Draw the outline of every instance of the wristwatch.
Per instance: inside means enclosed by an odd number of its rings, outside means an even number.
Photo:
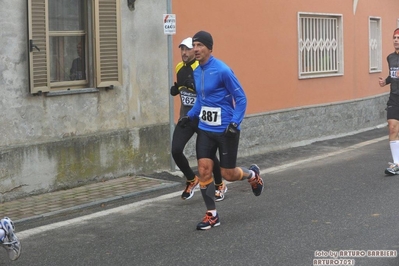
[[[234,122],[230,124],[232,125],[232,126],[236,128],[238,127],[238,124]]]

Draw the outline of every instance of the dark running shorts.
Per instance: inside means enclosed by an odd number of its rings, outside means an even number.
[[[399,95],[391,93],[390,94],[387,104],[387,109],[386,107],[387,113],[387,120],[392,119],[399,120]]]
[[[238,132],[237,136],[233,138],[225,137],[223,133],[218,133],[206,131],[199,129],[197,134],[197,138],[196,149],[197,159],[206,158],[212,159],[216,153],[217,150],[219,150],[220,167],[228,169],[234,168],[236,167],[236,163],[240,132]]]
[[[395,105],[388,105],[386,109],[387,111],[387,120],[394,119],[399,121],[399,106]]]

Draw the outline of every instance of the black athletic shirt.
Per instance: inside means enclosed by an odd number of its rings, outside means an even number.
[[[180,113],[180,117],[185,116],[187,113],[193,106],[196,100],[196,94],[195,85],[193,74],[193,70],[199,65],[198,61],[194,60],[186,64],[183,62],[178,63],[176,67],[177,84],[181,101]]]

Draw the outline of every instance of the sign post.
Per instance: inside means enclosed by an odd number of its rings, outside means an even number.
[[[173,80],[173,71],[174,67],[172,66],[173,62],[172,45],[172,35],[176,34],[176,14],[163,14],[163,22],[164,34],[167,35],[168,51],[168,80],[169,85],[168,89],[172,86]],[[169,99],[169,117],[170,143],[172,143],[174,128],[175,127],[174,122],[174,99],[170,94],[168,90]],[[171,172],[176,170],[176,165],[171,154],[170,159]],[[167,0],[167,12],[171,12],[171,0]]]

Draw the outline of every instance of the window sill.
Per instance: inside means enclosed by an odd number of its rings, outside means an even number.
[[[99,89],[97,88],[87,88],[83,89],[75,89],[71,90],[53,91],[45,93],[46,96],[49,97],[55,96],[70,95],[75,94],[90,93],[99,92]]]

